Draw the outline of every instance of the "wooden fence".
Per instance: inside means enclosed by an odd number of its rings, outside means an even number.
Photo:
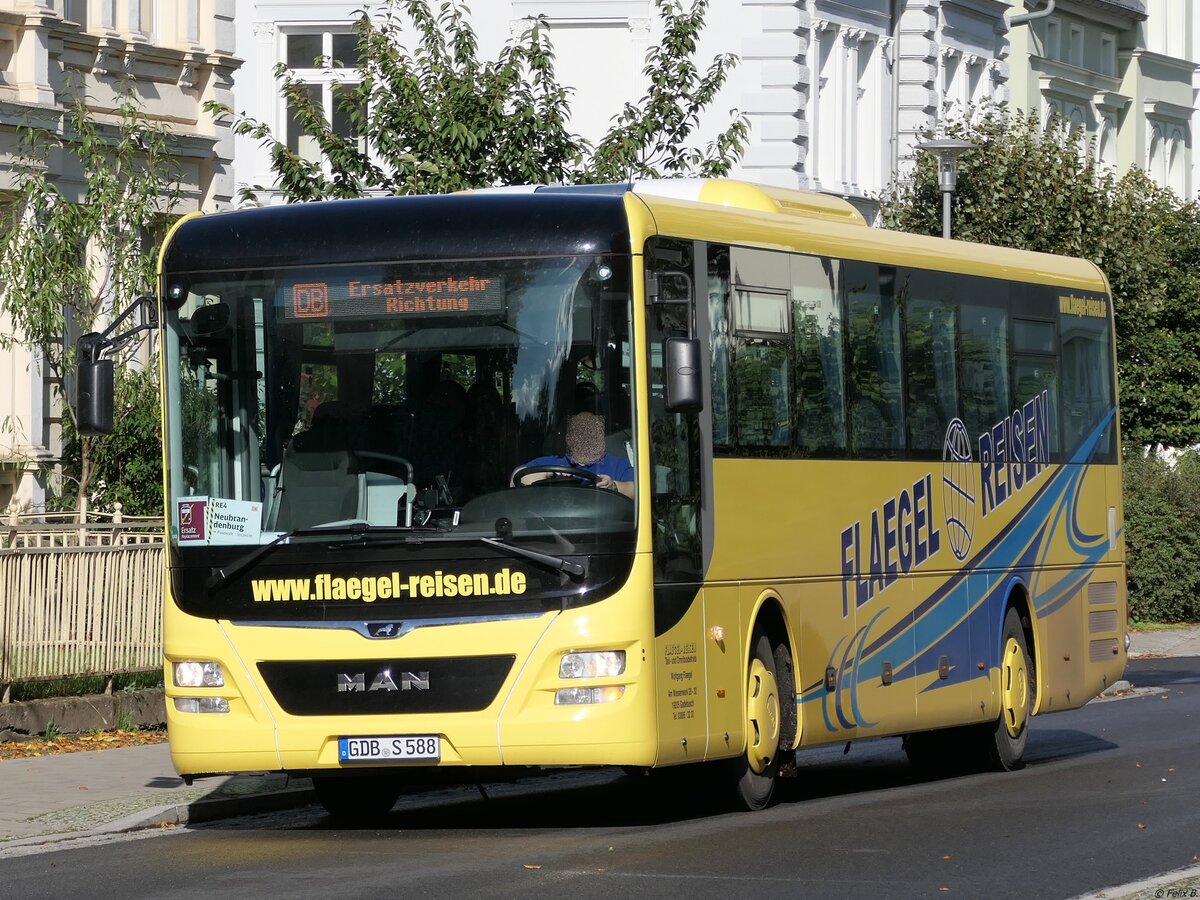
[[[161,520],[123,521],[118,512],[113,523],[80,525],[63,522],[17,522],[12,515],[0,527],[0,690],[7,698],[8,686],[17,681],[92,675],[109,676],[123,672],[158,668],[161,664],[161,618],[164,560]]]

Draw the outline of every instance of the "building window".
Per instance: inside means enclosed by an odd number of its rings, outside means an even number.
[[[1099,70],[1102,74],[1115,77],[1117,73],[1117,45],[1115,35],[1105,33],[1100,36],[1100,51]]]
[[[140,0],[137,7],[138,11],[138,16],[137,21],[138,31],[149,38],[155,34],[156,18],[155,0]]]
[[[1067,61],[1070,65],[1082,68],[1083,64],[1084,30],[1082,26],[1075,25],[1071,25],[1069,31],[1069,39],[1068,46]]]
[[[284,60],[293,78],[302,84],[308,99],[323,111],[334,132],[346,138],[357,139],[360,149],[365,149],[365,141],[357,132],[353,116],[341,99],[359,83],[357,37],[353,31],[312,30],[291,32],[284,35]],[[320,162],[320,152],[315,139],[305,134],[299,123],[296,106],[289,104],[286,113],[286,146],[293,152],[311,161]]]
[[[1045,23],[1045,36],[1043,50],[1043,54],[1044,58],[1052,60],[1061,60],[1061,52],[1060,22],[1055,18],[1048,18]]]
[[[85,30],[88,26],[88,0],[65,0],[64,7],[64,16],[67,20],[76,24]]]

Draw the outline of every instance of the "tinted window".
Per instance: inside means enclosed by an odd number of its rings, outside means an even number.
[[[905,312],[905,345],[907,380],[909,448],[916,453],[941,454],[948,424],[958,415],[957,310],[951,301],[949,281],[927,273],[914,273],[911,277]]]
[[[975,436],[990,430],[994,424],[1007,416],[1010,410],[1009,393],[1009,358],[1007,313],[1004,307],[968,304],[961,307],[959,312],[960,322],[959,360],[962,419],[970,435]]]
[[[1107,319],[1064,316],[1061,323],[1062,351],[1062,408],[1063,443],[1068,452],[1090,436],[1092,430],[1102,421],[1114,404],[1112,385],[1111,337]],[[1114,428],[1110,423],[1097,448],[1097,453],[1104,458],[1112,455]]]
[[[900,305],[896,296],[896,269],[856,263],[847,263],[847,363],[850,403],[850,435],[854,452],[869,455],[890,455],[904,450],[904,418],[901,375]]]
[[[826,257],[792,256],[793,315],[795,366],[797,447],[801,455],[840,455],[846,448],[844,365],[844,331],[840,299],[842,264]]]
[[[730,344],[728,304],[730,289],[730,252],[727,246],[709,244],[708,249],[708,297],[711,334],[711,414],[714,445],[727,447],[731,442],[728,395],[729,391]]]

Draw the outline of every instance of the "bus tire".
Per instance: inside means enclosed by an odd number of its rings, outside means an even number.
[[[747,673],[746,752],[734,761],[734,801],[737,808],[750,811],[761,810],[770,803],[779,774],[783,756],[790,753],[796,729],[796,711],[794,697],[794,674],[791,654],[786,642],[773,646],[766,634],[758,632],[754,640]]]
[[[1024,767],[1023,757],[1028,737],[1028,726],[1032,703],[1030,659],[1020,615],[1015,608],[1010,607],[1006,612],[1001,647],[1000,670],[1000,714],[995,723],[985,727],[985,745],[987,763],[995,771],[1009,771]]]
[[[401,790],[400,779],[389,775],[370,775],[353,777],[313,777],[312,782],[318,800],[329,815],[341,823],[350,825],[367,824],[379,820],[394,807]]]

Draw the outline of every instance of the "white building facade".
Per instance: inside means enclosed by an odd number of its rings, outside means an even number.
[[[830,192],[868,205],[903,169],[923,135],[950,115],[963,115],[985,104],[1059,113],[1087,131],[1105,162],[1120,169],[1137,164],[1186,197],[1192,194],[1191,128],[1196,22],[1188,0],[757,0],[711,0],[697,55],[702,67],[717,53],[734,52],[741,60],[710,110],[698,140],[714,138],[735,108],[750,117],[751,138],[735,176],[765,183]],[[572,126],[587,138],[597,139],[624,102],[642,95],[644,53],[660,36],[660,20],[651,0],[496,0],[473,7],[471,18],[484,56],[493,56],[504,41],[521,33],[534,15],[547,17],[555,47],[560,80],[575,89]],[[360,3],[237,0],[238,45],[248,62],[237,75],[236,107],[286,136],[290,123],[272,71],[277,62],[293,66],[333,113],[332,83],[353,73],[313,68],[311,56],[344,48]],[[273,180],[266,150],[247,138],[236,146],[238,185],[269,187]],[[304,139],[292,134],[288,139],[294,148]]]
[[[1195,61],[1200,31],[1192,0],[711,0],[696,56],[702,70],[717,53],[734,52],[740,61],[703,121],[697,140],[705,144],[730,123],[732,109],[749,116],[749,143],[733,177],[844,196],[871,214],[879,194],[911,165],[917,143],[949,117],[965,115],[987,104],[1065,116],[1095,142],[1093,152],[1117,171],[1136,164],[1187,199],[1196,196],[1194,134],[1200,78]],[[29,109],[53,112],[57,81],[68,66],[88,70],[100,84],[115,59],[154,80],[160,112],[194,148],[194,207],[212,210],[236,201],[241,189],[259,189],[260,200],[273,201],[269,150],[250,137],[232,137],[226,123],[211,121],[201,104],[214,98],[269,126],[272,132],[302,154],[313,149],[293,125],[273,71],[282,63],[304,80],[339,130],[351,127],[336,110],[336,84],[356,78],[354,69],[317,65],[315,58],[353,59],[353,22],[363,8],[378,14],[384,3],[297,0],[0,0],[0,141],[0,162],[12,151],[12,127]],[[623,103],[643,95],[645,51],[661,38],[661,23],[652,0],[493,0],[472,5],[471,18],[485,59],[543,15],[551,30],[561,82],[574,88],[572,128],[591,140],[599,139]],[[28,423],[23,444],[0,444],[0,509],[13,496],[36,505],[41,487],[17,487],[30,467],[19,460],[55,455],[54,417],[36,359],[0,356],[0,414]]]
[[[113,111],[123,80],[132,84],[147,116],[167,126],[174,136],[173,149],[182,174],[184,210],[228,208],[233,198],[231,132],[202,109],[206,100],[230,101],[237,60],[233,55],[233,0],[0,0],[0,203],[13,188],[22,128],[30,123],[61,132],[68,81],[83,86],[94,115],[102,122]],[[41,511],[49,489],[40,467],[56,462],[61,452],[60,414],[54,389],[39,354],[17,345],[10,351],[0,350],[0,513],[12,508]],[[69,199],[83,196],[83,174],[69,157],[56,153],[49,158],[49,175]],[[13,321],[0,314],[0,331],[13,336]]]

